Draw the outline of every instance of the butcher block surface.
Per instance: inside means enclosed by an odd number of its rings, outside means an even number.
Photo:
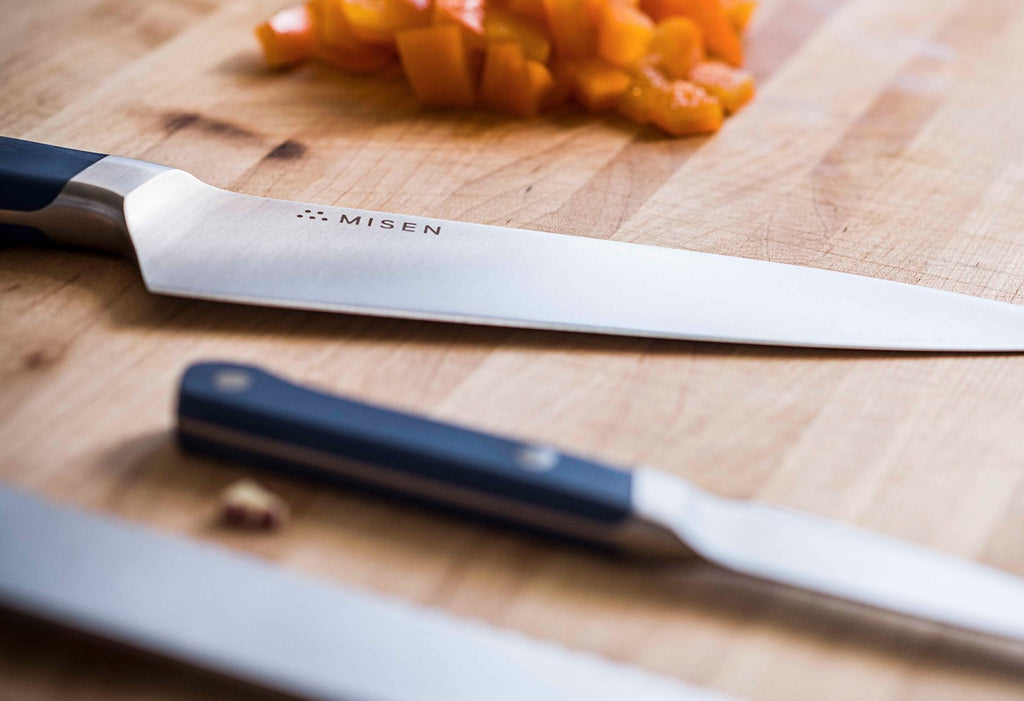
[[[11,247],[0,249],[0,482],[68,503],[254,554],[288,568],[528,633],[755,701],[1024,699],[1024,650],[749,583],[698,564],[662,566],[636,562],[351,490],[318,487],[179,452],[172,435],[175,386],[187,362],[212,359],[248,362],[328,390],[629,465],[655,465],[720,494],[805,509],[1024,575],[1024,356],[903,354],[764,348],[499,329],[237,306],[151,296],[131,261],[95,254]],[[255,0],[0,0],[0,134],[171,164],[215,186],[260,195],[653,244],[845,271],[1024,304],[1024,3],[1013,0],[763,0],[748,39],[749,66],[760,82],[757,98],[710,138],[672,139],[617,118],[564,112],[523,122],[492,115],[421,111],[397,74],[354,78],[314,64],[276,73],[262,68],[251,28],[281,3]],[[0,697],[31,700],[248,698],[253,692],[155,660],[8,617],[0,619]],[[256,476],[288,500],[294,520],[274,534],[243,534],[216,524],[217,494],[240,476]]]

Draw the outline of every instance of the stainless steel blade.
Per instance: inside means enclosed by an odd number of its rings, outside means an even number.
[[[666,248],[260,198],[217,190],[180,171],[166,170],[128,193],[123,210],[146,284],[153,292],[228,301],[410,318],[613,334],[759,344],[874,349],[958,351],[1024,351],[1024,307],[909,285],[810,268]]]
[[[356,701],[539,701],[649,699],[704,701],[727,701],[724,696],[606,660],[372,594],[336,587],[281,570],[255,559],[52,504],[8,488],[0,487],[0,605],[82,630],[254,684],[305,698]]]
[[[672,530],[683,543],[703,559],[737,573],[971,631],[1024,641],[1024,580],[998,570],[827,519],[751,502],[735,501],[708,494],[673,476],[647,468],[635,471],[634,510],[640,518]]]

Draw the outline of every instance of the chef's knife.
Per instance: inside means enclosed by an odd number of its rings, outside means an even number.
[[[121,252],[136,257],[147,288],[154,293],[236,302],[408,318],[597,333],[775,345],[938,351],[1024,351],[1024,307],[921,287],[811,268],[667,248],[249,196],[213,188],[182,171],[151,163],[0,137],[0,239],[24,239],[27,232],[59,244]]]
[[[1024,578],[820,517],[759,504],[717,497],[667,473],[648,468],[625,471],[561,452],[550,446],[523,443],[361,403],[303,388],[250,366],[206,362],[188,368],[181,382],[178,410],[178,432],[185,447],[256,462],[268,467],[326,480],[365,484],[600,544],[666,556],[695,556],[742,575],[989,635],[1024,640]]]
[[[631,667],[413,605],[294,574],[249,557],[51,503],[0,486],[0,606],[147,651],[235,679],[305,699],[340,701],[616,701],[627,699],[690,701],[727,701],[725,696]]]

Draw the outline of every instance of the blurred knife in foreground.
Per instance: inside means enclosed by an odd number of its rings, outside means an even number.
[[[932,351],[1024,351],[1024,307],[916,286],[817,269],[668,248],[255,197],[216,189],[179,170],[146,162],[0,137],[0,242],[31,239],[124,253],[137,259],[146,287],[154,293],[232,302],[439,321],[649,337],[791,346]]]
[[[178,436],[186,447],[254,461],[272,468],[322,479],[358,483],[472,511],[578,539],[625,549],[669,556],[697,556],[735,573],[980,633],[1024,641],[1024,578],[812,515],[713,496],[672,475],[649,468],[625,471],[563,453],[551,447],[518,442],[360,403],[300,387],[252,367],[209,362],[189,367],[180,384]]]
[[[173,659],[238,680],[297,697],[322,701],[616,701],[631,699],[658,701],[729,701],[725,696],[589,655],[405,603],[301,577],[252,558],[46,502],[22,492],[0,486],[0,606]]]

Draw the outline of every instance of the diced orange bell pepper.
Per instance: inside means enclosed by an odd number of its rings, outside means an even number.
[[[700,29],[694,21],[687,17],[670,17],[658,22],[651,46],[651,53],[660,67],[670,79],[685,79],[693,67],[705,59],[704,47]]]
[[[572,67],[573,95],[590,111],[602,111],[614,108],[619,98],[630,86],[632,81],[628,73],[599,59],[592,59],[576,63]]]
[[[596,33],[600,27],[607,4],[612,1],[624,4],[624,0],[584,0],[585,12],[587,25],[592,31]],[[593,51],[597,52],[597,43],[595,39],[593,46]]]
[[[343,13],[341,0],[317,0],[310,3],[318,42],[315,54],[320,61],[349,72],[377,72],[396,60],[394,48],[386,45],[364,43],[357,40],[347,22]]]
[[[738,33],[728,18],[720,0],[641,0],[641,7],[657,22],[669,17],[680,15],[690,17],[700,26],[708,52],[717,56],[735,66],[743,66],[743,47]]]
[[[740,36],[756,4],[756,0],[307,0],[307,5],[292,7],[277,14],[256,30],[269,65],[285,65],[315,55],[327,63],[351,71],[376,71],[398,58],[421,105],[468,108],[477,102],[504,113],[525,117],[564,101],[570,95],[591,112],[616,108],[635,123],[651,123],[674,136],[716,131],[725,117],[753,98],[753,76],[738,67],[743,58]]]
[[[547,17],[543,0],[506,0],[506,8],[515,15],[521,17],[537,22],[546,27]]]
[[[573,64],[567,61],[555,58],[547,66],[552,83],[545,95],[542,102],[542,106],[548,108],[561,105],[567,102],[574,89],[574,69]]]
[[[303,4],[281,10],[255,29],[256,35],[261,44],[266,63],[271,67],[278,67],[303,61],[313,55],[317,43],[311,14],[307,5]]]
[[[616,104],[618,111],[632,121],[641,124],[650,122],[651,105],[655,93],[668,87],[671,83],[658,68],[654,66],[652,62],[644,60],[634,68],[631,77],[631,85],[619,98]]]
[[[676,80],[666,86],[652,87],[649,116],[651,122],[670,134],[678,136],[714,132],[721,126],[724,118],[722,107],[718,100],[700,87],[687,81]]]
[[[513,41],[519,43],[522,47],[524,55],[529,59],[546,63],[551,55],[551,43],[545,31],[530,20],[518,17],[509,10],[498,7],[488,9],[484,22],[484,40],[489,43],[496,42]]]
[[[588,0],[543,0],[547,21],[555,48],[561,57],[568,59],[580,59],[592,56],[596,53],[596,26],[591,20],[592,11]]]
[[[479,91],[480,103],[498,111],[516,116],[528,117],[536,114],[537,106],[530,83],[530,77],[521,45],[514,42],[498,42],[487,46]]]
[[[332,45],[347,46],[354,45],[356,41],[342,11],[341,0],[314,0],[308,4],[312,15],[317,39],[320,45]]]
[[[620,67],[625,67],[635,63],[646,54],[654,36],[654,24],[646,14],[625,4],[620,4],[615,0],[611,0],[604,5],[599,27],[599,53],[607,62]]]
[[[474,35],[483,36],[484,32],[485,10],[485,0],[434,0],[433,22],[438,24],[445,23],[454,23],[462,27]]]
[[[461,26],[453,24],[442,24],[402,31],[395,36],[403,68],[419,101],[424,105],[436,107],[470,107],[475,103],[474,78]]]
[[[755,91],[753,76],[747,71],[733,67],[719,61],[705,61],[694,66],[689,75],[689,80],[702,88],[719,99],[726,113],[730,115],[752,99]]]
[[[554,96],[555,82],[552,74],[544,63],[527,58],[526,65],[532,98],[538,109],[551,104]]]
[[[392,44],[397,31],[428,24],[430,19],[429,12],[418,8],[408,0],[340,0],[344,20],[357,40],[365,43]]]
[[[633,84],[620,96],[616,104],[617,110],[631,121],[640,124],[646,124],[650,117],[650,98],[649,89],[639,85]]]
[[[757,6],[756,0],[722,0],[726,14],[732,24],[741,35],[747,28]]]

